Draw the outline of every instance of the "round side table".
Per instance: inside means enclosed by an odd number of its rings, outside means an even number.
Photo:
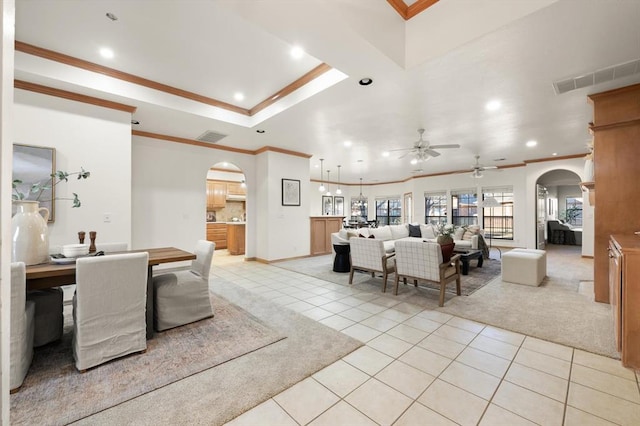
[[[350,272],[351,265],[350,262],[350,244],[334,244],[333,247],[336,254],[334,259],[333,270],[335,272]]]

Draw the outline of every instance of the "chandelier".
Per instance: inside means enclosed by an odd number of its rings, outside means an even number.
[[[367,201],[367,199],[362,193],[362,178],[360,178],[360,192],[358,196],[353,198],[353,200],[358,207],[362,207]]]
[[[321,179],[321,183],[319,188],[317,189],[321,192],[325,192],[326,189],[323,183],[323,163],[324,159],[320,159],[321,165],[321,175],[320,173]]]

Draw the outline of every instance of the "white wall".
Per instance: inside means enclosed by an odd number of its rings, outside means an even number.
[[[267,151],[257,155],[256,168],[260,174],[260,190],[257,198],[260,220],[259,244],[257,254],[257,258],[269,261],[309,255],[310,251],[310,221],[309,216],[315,214],[310,214],[310,182],[309,159]],[[281,182],[283,178],[300,180],[300,189],[301,195],[300,206],[282,206],[282,191]],[[316,196],[320,193],[315,186]]]
[[[77,193],[82,204],[81,208],[73,208],[70,200],[57,200],[55,208],[55,222],[49,225],[50,246],[78,242],[78,231],[85,231],[88,237],[88,231],[97,231],[97,242],[131,242],[131,117],[128,113],[21,90],[15,90],[14,142],[22,144],[52,147],[56,150],[56,169],[71,172],[79,171],[81,166],[92,174],[89,179],[83,180],[70,179],[55,186],[56,198],[72,198],[72,193]],[[111,223],[105,223],[102,216],[106,213],[111,214]]]
[[[214,164],[224,161],[234,164],[244,171],[247,182],[247,218],[246,231],[248,236],[245,257],[255,257],[256,249],[255,239],[256,220],[255,207],[252,202],[256,193],[255,156],[134,136],[132,150],[132,221],[133,225],[132,240],[134,248],[174,246],[192,252],[198,239],[206,239],[206,180],[208,171]]]

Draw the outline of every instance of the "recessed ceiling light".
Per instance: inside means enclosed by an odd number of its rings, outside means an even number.
[[[265,133],[265,130],[261,129],[257,129],[256,132],[261,134]]]
[[[106,17],[112,21],[114,21],[118,20],[117,16],[112,13],[108,12],[106,13]]]
[[[224,162],[222,163],[223,167],[227,167],[228,165],[228,163],[226,162]]]
[[[304,51],[301,47],[297,46],[296,46],[292,48],[290,52],[291,56],[295,59],[299,59],[302,58],[305,52]]]
[[[501,102],[498,100],[491,100],[493,101],[489,101],[485,106],[485,108],[489,111],[496,111],[500,109],[501,107]]]
[[[537,145],[537,141],[533,140],[529,140],[531,141],[527,141],[526,144],[527,147],[533,147]]]
[[[382,154],[383,157],[389,157],[390,155],[391,154],[387,151],[383,151]]]
[[[234,95],[234,99],[237,101],[241,101],[245,99],[245,98],[244,94],[240,93],[241,92],[236,92]]]
[[[559,153],[556,152],[552,153],[552,156],[557,156],[558,154]]]
[[[414,165],[418,163],[418,160],[414,158],[414,160],[413,158],[410,162],[410,164]]]
[[[352,141],[349,140],[345,140],[347,141],[343,141],[345,142],[343,143],[345,147],[351,147],[352,145]]]
[[[372,84],[373,80],[370,78],[363,78],[359,80],[359,84],[363,86],[367,86],[371,84]]]
[[[364,160],[360,159],[356,161],[359,163],[364,162],[362,161]]]
[[[111,59],[114,58],[115,55],[113,50],[109,48],[104,47],[99,50],[100,55],[105,58],[107,59]]]

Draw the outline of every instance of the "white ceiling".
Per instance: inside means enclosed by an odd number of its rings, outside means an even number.
[[[640,58],[640,0],[442,0],[407,22],[384,0],[280,0],[258,1],[214,0],[138,0],[134,1],[16,0],[16,40],[21,41],[249,109],[323,62],[336,69],[253,117],[232,113],[17,52],[16,78],[138,106],[134,129],[192,139],[209,130],[229,135],[218,144],[253,150],[268,145],[310,154],[312,178],[319,179],[319,158],[336,179],[336,164],[341,164],[342,182],[385,182],[408,178],[419,167],[423,174],[469,169],[478,153],[483,165],[517,164],[526,160],[584,153],[590,136],[586,127],[593,117],[586,95],[640,82],[640,73],[556,96],[552,82]],[[410,158],[382,157],[382,151],[412,147],[422,126],[431,144],[461,144],[459,149],[441,150],[442,155],[418,166],[409,165]],[[301,60],[292,60],[288,51],[297,44],[307,52]],[[106,45],[116,52],[112,60],[102,59],[97,50]],[[503,108],[494,112],[485,111],[486,102],[499,98]],[[362,77],[372,77],[374,84],[364,87],[357,84]],[[233,100],[235,91],[245,93],[244,101]],[[539,141],[535,148],[524,147],[526,140]],[[119,17],[115,23],[105,17],[108,11]],[[354,143],[349,149],[342,146],[345,139]]]

